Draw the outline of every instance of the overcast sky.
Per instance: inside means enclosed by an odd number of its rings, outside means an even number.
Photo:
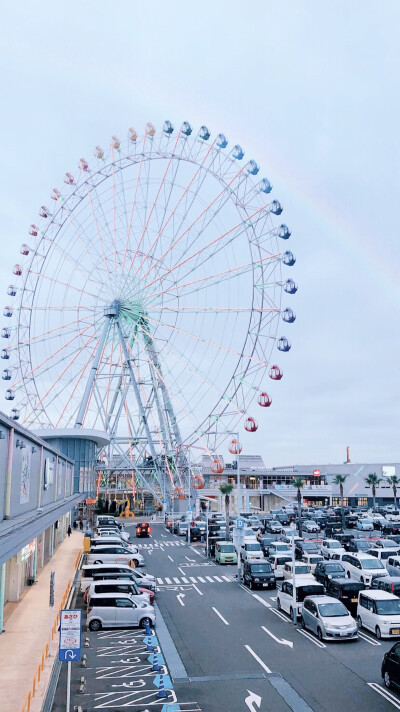
[[[49,202],[50,191],[61,183],[65,170],[75,170],[79,157],[92,155],[95,144],[107,144],[112,133],[124,137],[130,125],[139,130],[150,120],[159,128],[167,117],[176,125],[187,119],[196,127],[206,124],[214,134],[222,130],[231,142],[240,143],[274,185],[274,196],[283,202],[285,222],[292,228],[291,248],[298,259],[291,273],[300,286],[290,303],[298,315],[295,324],[285,327],[293,348],[278,359],[285,373],[270,409],[255,408],[260,430],[242,439],[246,453],[261,453],[267,465],[343,462],[349,444],[353,462],[399,461],[400,294],[399,197],[399,2],[387,0],[379,3],[362,0],[277,0],[174,2],[122,0],[117,2],[42,2],[1,4],[1,179],[0,202],[2,218],[0,275],[4,296],[29,225],[37,220],[38,206]]]

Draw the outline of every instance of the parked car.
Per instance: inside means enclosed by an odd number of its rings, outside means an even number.
[[[354,539],[346,544],[343,545],[347,552],[352,552],[356,553],[361,552],[366,552],[371,546],[371,539],[365,539],[359,538],[361,539]]]
[[[314,580],[311,570],[309,566],[303,562],[295,561],[295,565],[293,568],[293,561],[288,561],[284,566],[283,571],[283,575],[284,579],[292,579],[295,571],[296,579],[298,575],[304,578],[309,578]]]
[[[153,605],[155,597],[155,581],[151,580],[146,587],[138,577],[137,574],[139,573],[137,569],[133,570],[131,568],[130,573],[106,573],[108,574],[96,573],[93,574],[93,582],[108,580],[107,581],[121,580],[129,583],[132,582],[137,585],[140,593],[146,594],[149,596],[150,604]],[[84,601],[85,599],[85,593],[84,595]]]
[[[390,576],[377,578],[373,580],[371,585],[371,589],[383,590],[398,596],[400,597],[400,576],[392,576],[388,575]]]
[[[333,558],[338,555],[345,553],[345,549],[344,549],[339,541],[335,539],[326,538],[322,542],[320,548],[320,552],[325,559],[329,559]]]
[[[357,639],[358,635],[358,627],[356,622],[342,602],[338,601],[333,597],[325,595],[318,595],[316,596],[307,596],[304,600],[301,615],[301,624],[303,629],[308,629],[315,633],[320,641],[325,640],[340,640]]]
[[[240,557],[241,561],[248,561],[262,559],[263,557],[263,552],[259,543],[260,542],[254,541],[256,542],[245,542],[243,546],[240,549]]]
[[[187,536],[187,532],[189,524],[186,522],[180,521],[178,524],[177,528],[177,532],[178,536]]]
[[[316,533],[320,532],[320,527],[315,521],[309,520],[307,520],[302,523],[302,527],[304,532],[312,533]]]
[[[292,555],[292,549],[289,543],[284,542],[280,541],[274,541],[276,542],[272,542],[269,548],[270,552],[270,555],[281,554],[285,554]]]
[[[118,563],[128,564],[128,565],[132,564],[136,567],[144,565],[144,559],[142,555],[138,553],[131,553],[121,546],[115,545],[109,545],[107,546],[97,546],[93,548],[91,547],[89,554],[87,556],[87,564]]]
[[[333,578],[326,583],[326,592],[328,595],[340,600],[355,618],[357,614],[358,595],[361,590],[364,590],[365,586],[359,581],[342,577],[340,578]]]
[[[99,527],[97,530],[97,536],[101,538],[112,537],[118,537],[122,540],[126,542],[130,540],[130,535],[128,532],[118,529],[118,527]]]
[[[273,538],[263,535],[259,537],[258,536],[258,540],[265,556],[269,555],[270,546],[273,544],[274,540]]]
[[[261,559],[257,562],[251,561],[245,561],[243,571],[243,580],[245,584],[249,586],[250,589],[257,588],[267,588],[272,589],[276,588],[276,578],[270,562],[266,560]]]
[[[106,593],[126,593],[133,597],[134,600],[147,604],[151,603],[150,595],[141,593],[135,581],[128,581],[124,579],[105,579],[93,581],[90,585],[84,595],[84,600],[89,606],[91,597],[94,595]]]
[[[317,565],[318,564],[323,561],[323,559],[322,555],[318,554],[306,553],[301,557],[300,561],[304,563],[309,567],[312,574],[314,574],[315,569]]]
[[[283,610],[290,615],[291,618],[294,619],[293,603],[293,596],[294,592],[297,606],[297,618],[301,618],[302,603],[307,596],[324,594],[324,587],[320,584],[307,578],[296,577],[296,581],[294,585],[293,579],[288,579],[283,582],[281,590],[277,593],[277,604],[278,610]]]
[[[393,687],[398,688],[400,687],[400,643],[396,643],[388,652],[386,652],[382,661],[381,670],[381,675],[387,688]]]
[[[358,519],[356,526],[357,530],[364,531],[373,531],[374,527],[373,523],[370,519],[364,518],[360,518],[362,519]]]
[[[146,522],[141,522],[143,523],[138,523],[136,527],[136,536],[137,538],[144,537],[149,537],[151,532],[151,528],[150,524]]]
[[[117,575],[122,578],[128,575],[131,580],[132,576],[139,586],[143,586],[154,591],[156,588],[155,576],[149,574],[140,572],[136,569],[131,568],[130,566],[122,563],[108,563],[106,564],[86,564],[82,566],[81,575],[80,590],[84,592],[97,576],[101,576],[102,578],[106,578],[110,575],[119,574]]]
[[[215,547],[215,559],[216,563],[221,564],[237,564],[237,554],[233,543],[226,541],[217,541]]]
[[[382,538],[384,539],[379,539],[372,542],[372,546],[375,548],[394,549],[400,550],[400,545],[394,540],[387,538]]]
[[[91,549],[94,549],[95,547],[108,545],[117,545],[123,547],[127,551],[133,553],[138,553],[138,546],[122,540],[120,536],[114,536],[104,537],[100,536],[91,538],[90,545]]]
[[[155,612],[153,607],[148,604],[142,603],[136,603],[130,595],[126,594],[97,594],[92,596],[87,611],[87,624],[90,630],[95,631],[104,628],[112,627],[121,628],[130,626],[145,628],[148,621],[155,624]]]
[[[353,554],[347,553],[342,556],[341,562],[346,572],[346,576],[359,580],[369,587],[374,577],[385,576],[389,574],[382,562],[378,559],[368,554]]]
[[[267,522],[265,529],[266,532],[272,533],[277,534],[275,533],[280,533],[282,530],[282,526],[283,526],[279,521],[275,520],[272,520]]]
[[[325,586],[328,584],[329,580],[336,578],[341,578],[345,577],[345,570],[343,566],[338,562],[330,561],[322,561],[316,565],[314,572],[314,576],[316,580]]]
[[[400,636],[400,599],[396,596],[385,591],[372,589],[360,592],[359,596],[357,612],[357,620],[359,625],[375,633],[377,639]]]
[[[268,557],[272,567],[275,574],[276,579],[282,579],[283,575],[284,567],[286,563],[291,561],[292,559],[291,555],[279,554],[273,554]]]
[[[379,559],[385,564],[389,557],[394,557],[398,556],[399,548],[383,548],[373,547],[366,552],[367,554]]]
[[[310,554],[319,555],[320,553],[319,549],[316,543],[311,541],[298,541],[295,546],[295,556],[300,560],[304,554]]]
[[[400,576],[400,556],[396,555],[397,556],[392,556],[387,559],[386,566],[387,571],[390,576]]]

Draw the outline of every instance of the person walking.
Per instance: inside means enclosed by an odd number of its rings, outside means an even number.
[[[79,522],[79,527],[82,532],[83,530],[83,522],[81,519]]]
[[[69,524],[67,531],[68,537],[72,536],[71,535],[72,529],[71,531],[71,527]]]

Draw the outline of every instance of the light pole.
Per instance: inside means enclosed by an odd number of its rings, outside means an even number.
[[[297,610],[296,587],[296,573],[295,568],[296,564],[295,559],[295,546],[294,539],[296,528],[295,524],[293,521],[291,524],[292,552],[292,558],[293,580],[293,598],[292,602],[293,618],[293,623],[296,624],[297,622]]]

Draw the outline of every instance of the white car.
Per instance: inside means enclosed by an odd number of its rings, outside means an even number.
[[[309,553],[304,553],[301,558],[301,562],[305,563],[310,569],[312,574],[314,574],[315,569],[318,563],[319,563],[324,560],[322,555]]]
[[[302,528],[304,532],[312,533],[316,533],[320,532],[320,526],[315,522],[311,520],[307,520],[302,523]]]
[[[142,555],[138,553],[131,553],[121,546],[113,545],[106,545],[102,546],[98,546],[91,549],[87,556],[87,564],[89,565],[93,564],[112,563],[130,565],[133,563],[135,567],[144,565],[144,559]]]
[[[121,531],[114,529],[106,529],[102,527],[98,529],[97,536],[101,538],[104,537],[117,537],[121,538],[122,541],[128,542],[130,538],[130,534],[129,533],[125,531]]]
[[[87,612],[87,618],[86,623],[90,630],[95,631],[108,627],[124,628],[129,626],[145,628],[148,619],[153,625],[155,622],[155,614],[154,607],[141,602],[137,603],[131,595],[122,593],[116,594],[100,594],[92,596]]]
[[[253,561],[265,558],[264,557],[264,554],[259,542],[255,541],[247,542],[245,541],[244,545],[240,549],[240,557],[241,561]]]
[[[308,578],[315,581],[314,576],[312,575],[310,567],[306,563],[297,561],[295,563],[295,569],[296,581],[297,577]],[[283,571],[283,575],[284,579],[293,579],[293,562],[291,561],[285,564]]]
[[[337,558],[341,555],[346,553],[344,549],[339,541],[334,539],[324,539],[320,547],[320,552],[322,556],[326,559]]]
[[[301,618],[302,603],[307,596],[316,595],[324,595],[325,590],[323,585],[307,577],[296,577],[295,588],[296,597],[297,618]],[[282,584],[281,590],[277,594],[277,606],[278,610],[282,610],[289,614],[292,619],[294,618],[293,605],[293,598],[294,588],[293,579],[286,579]]]
[[[374,530],[374,526],[372,520],[365,518],[358,519],[358,520],[356,524],[356,528],[361,531],[372,531]]]
[[[269,551],[270,555],[279,554],[286,554],[291,555],[292,551],[292,547],[288,543],[280,541],[276,541],[271,543],[269,547]]]
[[[357,620],[359,627],[363,627],[375,633],[378,639],[383,638],[400,637],[400,601],[399,597],[386,591],[380,590],[366,590],[359,592],[359,596],[357,610]]]
[[[346,572],[346,577],[355,579],[368,586],[375,577],[388,576],[389,574],[381,560],[370,555],[350,552],[352,553],[347,553],[341,557],[341,562]]]

